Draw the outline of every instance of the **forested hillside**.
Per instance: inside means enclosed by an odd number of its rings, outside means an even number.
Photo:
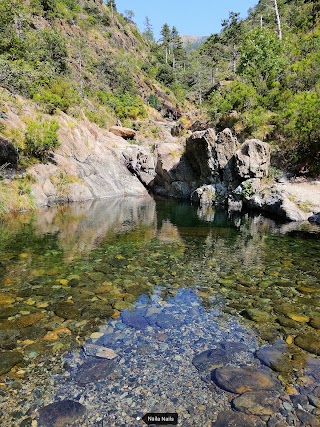
[[[274,147],[278,146],[283,165],[291,167],[297,172],[319,173],[320,169],[320,50],[320,26],[319,22],[320,2],[316,0],[311,1],[305,0],[260,0],[256,7],[250,10],[248,19],[240,21],[238,14],[232,12],[223,25],[222,33],[212,35],[197,53],[204,78],[202,84],[206,108],[211,119],[218,128],[231,127],[241,139],[251,136],[258,137],[272,142]]]
[[[186,52],[177,28],[163,24],[160,41],[155,41],[150,20],[146,17],[144,33],[140,33],[133,21],[134,11],[129,10],[119,15],[115,0],[109,0],[105,3],[101,0],[0,0],[0,86],[2,90],[0,102],[0,131],[2,136],[9,138],[20,151],[20,162],[27,165],[36,159],[44,161],[49,151],[60,143],[57,136],[58,126],[55,115],[62,111],[75,118],[85,118],[105,128],[120,121],[127,126],[136,127],[135,121],[151,117],[160,112],[162,116],[177,119],[192,106],[201,114],[206,114],[205,121],[220,130],[229,126],[242,142],[246,137],[255,137],[272,142],[278,165],[290,168],[297,172],[316,174],[320,171],[319,137],[320,121],[319,79],[320,59],[320,2],[316,0],[262,0],[250,11],[247,19],[243,20],[233,11],[222,24],[222,32],[213,34],[197,49]],[[7,126],[5,120],[9,101],[19,108],[16,94],[28,99],[36,106],[38,117],[24,116],[24,129],[13,129]],[[181,120],[184,127],[191,126],[192,118]]]
[[[161,111],[163,116],[171,116],[175,114],[176,102],[174,94],[162,84],[165,79],[156,80],[160,67],[152,68],[151,44],[146,35],[142,35],[131,20],[132,15],[130,10],[124,15],[119,14],[114,0],[104,3],[100,0],[29,0],[0,0],[0,87],[2,87],[0,102],[1,135],[8,138],[20,150],[20,163],[27,164],[37,159],[43,161],[50,150],[59,144],[57,135],[58,127],[55,117],[61,111],[77,119],[86,118],[102,127],[108,128],[120,120],[124,125],[131,126],[133,120],[142,119]],[[21,115],[26,127],[13,130],[6,122],[8,109],[19,108],[17,95],[32,101],[32,109],[35,105],[38,117],[29,118],[28,114]]]

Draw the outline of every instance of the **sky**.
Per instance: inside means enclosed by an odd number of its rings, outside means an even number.
[[[152,24],[155,37],[158,41],[160,37],[160,29],[164,23],[168,23],[170,27],[175,26],[181,35],[208,36],[213,33],[219,32],[221,28],[221,20],[228,18],[229,11],[240,12],[243,18],[246,18],[248,9],[256,5],[259,0],[161,0],[116,0],[117,9],[121,14],[126,10],[132,10],[135,15],[133,20],[142,32],[144,28],[145,17],[148,16]]]

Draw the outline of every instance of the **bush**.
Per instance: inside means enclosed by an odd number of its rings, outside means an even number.
[[[52,82],[50,86],[46,88],[42,88],[39,93],[34,94],[33,98],[38,102],[42,103],[44,107],[44,111],[49,114],[53,114],[59,109],[64,112],[67,112],[68,108],[73,104],[77,104],[80,100],[75,89],[70,82],[61,78],[59,78]]]
[[[316,92],[301,92],[293,97],[283,110],[280,113],[276,128],[278,133],[279,139],[286,141],[283,148],[289,155],[292,162],[301,167],[303,167],[312,173],[320,173],[320,117],[319,113],[320,109],[320,98]]]
[[[156,79],[164,84],[169,86],[170,85],[174,82],[175,78],[174,76],[174,72],[171,66],[165,64],[160,66],[157,74]]]
[[[50,151],[54,148],[60,145],[58,134],[59,125],[56,120],[49,121],[45,121],[41,119],[37,121],[29,121],[27,124],[25,138],[25,154],[38,158],[41,160],[46,160]]]
[[[156,109],[158,111],[162,110],[161,109],[161,105],[157,96],[153,94],[152,93],[149,97],[148,101],[149,105]]]
[[[125,118],[134,119],[146,117],[146,110],[144,105],[140,97],[133,95],[128,92],[122,94],[116,95],[112,93],[99,91],[97,95],[101,103],[102,103],[112,109],[117,117],[120,119],[127,119]]]

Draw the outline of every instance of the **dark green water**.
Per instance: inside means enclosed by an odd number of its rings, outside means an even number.
[[[31,214],[19,214],[0,223],[0,364],[2,396],[16,398],[19,393],[14,387],[24,387],[24,381],[32,382],[36,366],[40,363],[45,367],[53,357],[58,357],[82,346],[101,326],[111,324],[117,328],[123,311],[138,310],[144,297],[146,306],[151,304],[155,296],[173,306],[182,306],[184,297],[200,307],[197,316],[204,316],[212,310],[219,310],[221,319],[228,316],[250,331],[260,345],[267,343],[286,342],[293,368],[282,375],[283,385],[296,385],[302,375],[299,370],[308,356],[320,355],[320,228],[309,225],[278,224],[272,220],[257,216],[230,217],[227,212],[210,210],[202,211],[188,204],[147,199],[108,200],[89,204],[56,207]],[[126,325],[124,320],[120,329],[125,331]]]

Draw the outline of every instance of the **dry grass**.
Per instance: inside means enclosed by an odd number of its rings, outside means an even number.
[[[36,207],[34,199],[31,193],[31,190],[28,184],[20,180],[15,180],[8,182],[0,182],[0,217],[12,211],[21,211],[32,210]]]

